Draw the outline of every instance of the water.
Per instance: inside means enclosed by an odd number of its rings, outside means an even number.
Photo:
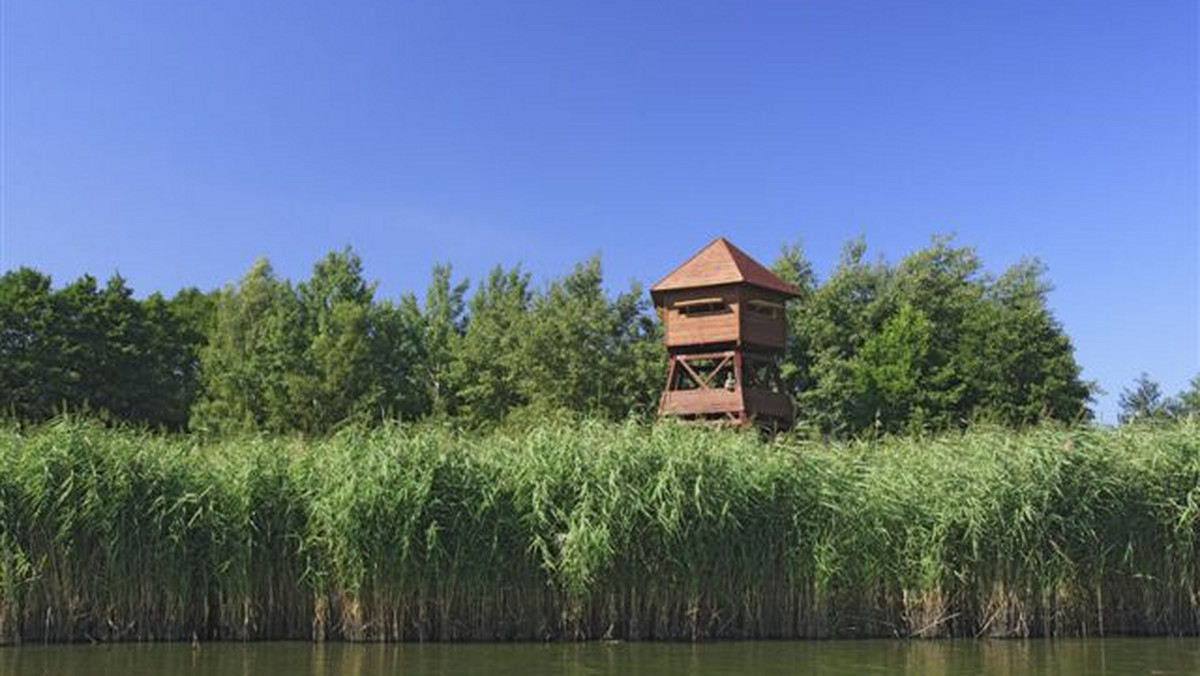
[[[327,676],[486,674],[490,676],[597,675],[660,674],[664,676],[746,674],[965,676],[972,675],[1022,676],[1036,674],[1061,676],[1200,675],[1200,639],[1130,639],[1001,641],[885,641],[735,642],[696,644],[627,643],[605,644],[430,644],[372,645],[288,643],[208,644],[194,650],[186,644],[29,646],[0,647],[0,676]]]

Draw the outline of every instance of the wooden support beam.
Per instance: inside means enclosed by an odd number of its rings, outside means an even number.
[[[714,389],[712,381],[719,372],[734,360],[736,382],[741,384],[740,370],[737,366],[737,353],[733,351],[698,355],[675,355],[671,357],[668,378],[668,389],[673,389],[675,368],[680,365],[691,378],[698,388],[704,390]],[[698,361],[708,361],[720,359],[715,365],[705,369],[697,369],[689,362]]]

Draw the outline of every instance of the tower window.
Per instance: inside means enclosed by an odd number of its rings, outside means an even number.
[[[729,310],[727,303],[723,299],[717,298],[703,298],[699,299],[677,302],[676,306],[681,314],[686,317],[692,317],[723,313]]]
[[[750,300],[747,305],[750,311],[758,315],[771,318],[779,318],[783,316],[783,304],[762,300]]]

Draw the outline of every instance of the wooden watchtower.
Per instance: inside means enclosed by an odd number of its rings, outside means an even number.
[[[777,428],[790,428],[794,418],[792,400],[780,385],[779,362],[786,340],[785,301],[798,296],[798,289],[784,281],[725,239],[718,237],[653,286],[650,292],[664,329],[664,340],[669,356],[666,387],[660,398],[659,415],[743,425],[751,422]]]

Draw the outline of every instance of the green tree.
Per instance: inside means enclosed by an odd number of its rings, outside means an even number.
[[[61,378],[60,405],[68,411],[103,410],[103,380],[96,377],[97,369],[105,359],[104,330],[102,326],[99,290],[97,280],[90,275],[83,275],[54,294],[55,319],[52,330],[57,334],[59,349],[56,361]]]
[[[135,299],[124,278],[117,274],[110,278],[96,297],[92,316],[94,341],[89,352],[89,365],[80,364],[77,368],[83,376],[84,391],[93,406],[109,413],[119,420],[153,423],[164,417],[157,396],[163,383],[156,372],[155,361],[164,346],[153,341],[154,328],[146,316],[145,308]]]
[[[797,243],[790,245],[784,245],[779,256],[773,261],[771,269],[780,278],[796,287],[801,296],[786,305],[786,321],[791,328],[781,365],[780,375],[785,386],[794,394],[812,389],[812,334],[797,329],[804,323],[801,314],[813,307],[813,296],[818,286],[817,278],[811,263],[807,258],[801,244]]]
[[[404,296],[398,304],[375,301],[375,285],[364,278],[361,258],[349,248],[328,254],[315,264],[311,276],[294,287],[275,276],[266,260],[258,260],[236,288],[228,288],[218,299],[211,338],[201,353],[203,395],[194,408],[193,419],[198,428],[220,431],[260,429],[324,434],[349,421],[376,421],[393,417],[412,419],[430,412],[432,399],[427,371],[429,348],[442,349],[431,340],[431,315],[423,316],[412,296]],[[434,284],[448,283],[448,272]],[[452,303],[453,289],[446,297]]]
[[[586,415],[616,418],[651,408],[654,395],[661,384],[662,354],[654,345],[658,340],[657,328],[646,313],[647,307],[641,288],[636,285],[610,302],[604,290],[600,258],[594,257],[575,266],[571,274],[550,284],[544,293],[534,299],[522,344],[523,394],[534,411],[564,410]]]
[[[463,337],[457,344],[449,376],[459,404],[459,414],[468,424],[476,426],[503,420],[512,409],[519,408],[528,402],[520,384],[525,372],[521,342],[529,320],[528,316],[532,297],[529,274],[522,271],[519,266],[507,271],[498,266],[492,270],[484,282],[473,294],[468,305],[468,320]]]
[[[428,415],[432,409],[431,391],[426,378],[426,363],[425,322],[415,296],[406,293],[397,304],[387,300],[376,304],[372,310],[372,330],[377,339],[372,341],[372,371],[385,393],[379,411],[382,417],[412,420]]]
[[[930,246],[902,259],[898,265],[865,262],[866,246],[860,239],[848,243],[835,270],[825,284],[818,284],[798,248],[789,249],[776,263],[776,270],[801,288],[801,297],[789,307],[790,340],[782,374],[797,403],[798,421],[828,433],[851,434],[867,430],[941,429],[984,418],[1016,426],[1048,419],[1071,421],[1087,418],[1092,386],[1082,381],[1069,339],[1047,307],[1044,269],[1035,262],[1020,263],[995,280],[987,275],[974,249],[955,246],[947,238],[935,238]]]
[[[1135,380],[1132,386],[1124,389],[1119,396],[1120,412],[1118,418],[1121,424],[1165,421],[1177,417],[1180,411],[1180,405],[1174,398],[1164,395],[1159,383],[1143,372]]]
[[[875,428],[881,431],[896,432],[906,427],[923,428],[930,417],[930,408],[937,404],[930,401],[927,380],[930,375],[929,360],[932,338],[932,325],[922,312],[906,302],[898,312],[887,320],[881,330],[867,339],[853,363],[854,387],[853,393],[855,416],[851,423],[855,429]]]
[[[331,252],[315,265],[311,277],[297,286],[303,336],[304,350],[299,372],[289,374],[288,380],[293,404],[301,429],[314,433],[327,431],[343,421],[378,417],[381,409],[386,407],[386,389],[377,378],[374,357],[380,353],[371,344],[380,337],[372,325],[377,316],[373,309],[375,286],[364,279],[360,257],[348,248],[338,252]]]
[[[881,309],[889,318],[907,303],[914,307],[928,321],[929,335],[922,371],[923,420],[917,421],[922,426],[941,428],[962,424],[971,412],[968,377],[955,358],[966,335],[969,316],[982,304],[987,282],[982,273],[982,265],[975,251],[968,247],[953,247],[949,239],[939,237],[928,247],[908,256],[901,260],[892,279],[888,301]]]
[[[62,411],[87,411],[118,421],[182,430],[194,392],[194,354],[202,335],[187,331],[182,320],[170,311],[167,303],[158,293],[140,302],[120,275],[114,275],[101,289],[94,278],[86,275],[59,291],[52,291],[49,278],[24,267],[0,277],[0,381],[3,385],[3,404],[8,414],[30,421],[44,420]]]
[[[1036,261],[1024,261],[1012,267],[986,288],[983,299],[966,318],[965,331],[956,362],[968,385],[963,414],[1016,426],[1036,423],[1044,419],[1075,421],[1087,419],[1092,415],[1086,404],[1091,400],[1094,385],[1081,380],[1071,341],[1048,309],[1047,296],[1051,288],[1044,280],[1045,268]]]
[[[290,284],[277,278],[267,259],[258,259],[236,287],[226,288],[218,298],[213,332],[201,355],[203,394],[192,411],[192,426],[198,429],[224,431],[263,429],[283,431],[301,428],[293,405],[293,387],[290,380],[303,371],[304,352],[303,321],[300,303]]]
[[[610,417],[623,418],[631,415],[647,420],[656,413],[658,398],[665,379],[666,352],[661,327],[656,319],[640,285],[634,282],[629,290],[618,295],[611,307],[616,319],[613,398],[608,407]]]
[[[1196,418],[1200,418],[1200,374],[1196,374],[1189,383],[1189,387],[1178,395],[1177,400],[1179,403],[1179,411],[1181,415]]]
[[[215,328],[219,291],[205,292],[195,288],[184,288],[164,303],[169,317],[153,323],[165,334],[158,340],[169,347],[161,358],[160,374],[174,386],[169,389],[171,400],[172,420],[178,420],[178,427],[185,427],[190,417],[192,408],[201,396],[202,381],[201,366],[201,354]],[[151,306],[151,315],[158,316],[160,309]],[[157,296],[151,296],[150,302],[155,305]]]
[[[56,298],[51,288],[51,278],[29,268],[23,267],[4,274],[0,279],[0,402],[4,414],[23,420],[42,420],[49,417],[70,399],[72,374],[65,372],[61,357],[65,349]]]
[[[466,328],[465,295],[469,287],[469,281],[465,280],[456,284],[452,283],[452,270],[449,264],[434,266],[430,284],[427,290],[422,315],[422,333],[423,379],[433,414],[441,416],[454,415],[458,403],[454,392],[453,373],[453,363]]]
[[[143,307],[132,295],[132,291],[120,275],[113,275],[101,290],[93,277],[85,275],[56,294],[57,331],[61,348],[57,356],[60,372],[67,377],[62,399],[68,410],[85,410],[115,419],[144,424],[163,423],[158,388],[163,383],[155,377],[152,330]]]
[[[140,304],[144,321],[140,338],[144,344],[141,350],[142,389],[137,406],[143,411],[144,419],[153,424],[177,430],[185,430],[198,386],[198,372],[196,362],[201,336],[194,334],[183,318],[173,312],[171,305],[161,294],[153,294]]]
[[[856,400],[857,382],[855,360],[867,339],[881,327],[887,316],[884,297],[893,273],[885,264],[866,262],[866,244],[860,239],[845,244],[839,262],[827,281],[813,289],[809,295],[792,304],[788,318],[794,348],[790,350],[782,371],[788,378],[784,381],[796,400],[797,421],[828,433],[852,433],[863,429],[855,424],[859,412]]]

